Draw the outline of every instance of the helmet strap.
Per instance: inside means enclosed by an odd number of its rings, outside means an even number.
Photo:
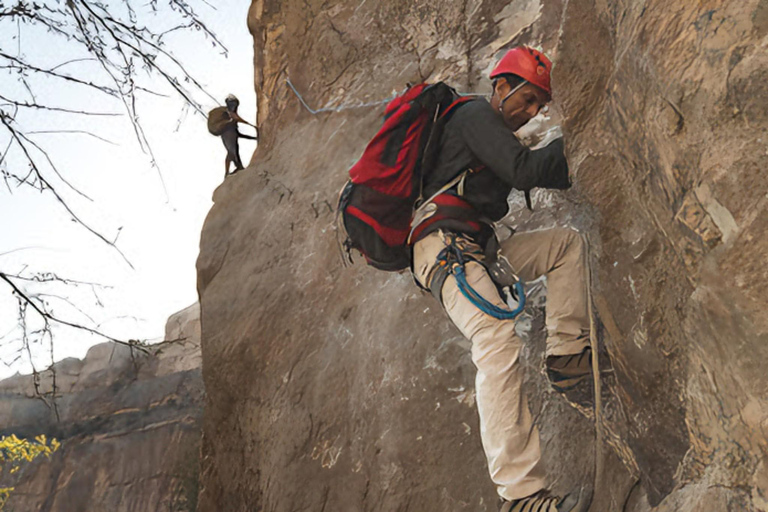
[[[498,109],[499,109],[499,112],[502,112],[504,103],[514,94],[525,85],[529,83],[527,80],[523,80],[520,84],[513,88],[509,93],[505,95],[503,99],[500,101]]]

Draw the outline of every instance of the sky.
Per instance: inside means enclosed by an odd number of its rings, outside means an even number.
[[[195,263],[198,254],[200,233],[214,190],[223,180],[225,150],[220,140],[207,133],[205,118],[186,110],[178,96],[158,97],[147,94],[139,96],[139,115],[159,165],[159,171],[151,166],[151,158],[140,148],[127,117],[87,118],[80,116],[22,111],[16,119],[27,131],[86,130],[97,133],[109,143],[81,133],[34,133],[35,141],[44,145],[66,178],[92,202],[58,182],[57,188],[80,217],[110,240],[117,236],[117,245],[133,267],[129,266],[119,253],[75,223],[50,194],[0,183],[0,266],[1,272],[54,272],[59,276],[104,286],[48,287],[46,299],[56,314],[100,330],[119,339],[162,340],[167,317],[197,301]],[[239,112],[246,120],[255,120],[255,94],[253,90],[253,45],[246,24],[248,0],[228,0],[211,3],[193,3],[199,15],[228,49],[227,56],[197,34],[176,31],[168,43],[215,100],[221,102],[228,93],[235,93],[241,101]],[[0,378],[32,371],[26,356],[16,360],[21,346],[16,303],[5,283],[0,283]],[[35,79],[31,84],[41,98],[60,105],[87,105],[90,109],[111,112],[125,112],[120,101],[77,87],[68,87],[54,80]],[[51,44],[51,35],[23,27],[20,44],[0,29],[0,48],[19,46],[26,56],[42,56],[52,66],[71,58],[64,48]],[[63,326],[55,330],[54,361],[69,357],[83,358],[88,348],[104,339]],[[51,363],[47,342],[32,347],[36,368],[41,369]],[[246,164],[256,146],[253,141],[243,140],[239,149]],[[16,86],[7,76],[0,75],[0,93]],[[217,105],[214,99],[199,95],[205,111]],[[19,165],[18,155],[9,155],[8,165]],[[71,64],[90,73],[88,62]],[[170,95],[163,83],[156,82],[157,88]],[[9,140],[0,133],[2,150]],[[242,132],[253,134],[253,128],[243,127]]]

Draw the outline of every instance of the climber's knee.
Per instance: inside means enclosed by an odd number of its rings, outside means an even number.
[[[582,235],[574,229],[569,227],[555,227],[550,229],[553,238],[567,245],[581,246],[583,243]]]
[[[572,257],[580,259],[584,259],[586,255],[585,247],[586,243],[584,235],[572,228],[563,227],[552,228],[553,234],[553,239],[556,240],[555,247],[559,246],[561,248],[557,251],[564,257],[567,254],[569,258]]]

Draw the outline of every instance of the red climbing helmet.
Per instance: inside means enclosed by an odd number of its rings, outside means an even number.
[[[552,67],[552,63],[548,57],[543,53],[537,50],[527,46],[521,46],[508,50],[490,74],[490,78],[493,79],[500,75],[510,73],[519,76],[534,85],[544,90],[547,94],[551,96],[550,74]]]

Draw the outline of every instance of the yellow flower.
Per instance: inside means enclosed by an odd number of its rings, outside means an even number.
[[[43,454],[48,457],[60,447],[60,443],[54,438],[50,439],[50,442],[44,434],[38,435],[32,440],[19,438],[14,434],[10,434],[12,435],[0,437],[0,473],[4,469],[8,469],[10,474],[16,474],[21,468],[23,463],[29,462]],[[0,512],[3,510],[5,504],[14,488],[12,487],[0,488]]]

